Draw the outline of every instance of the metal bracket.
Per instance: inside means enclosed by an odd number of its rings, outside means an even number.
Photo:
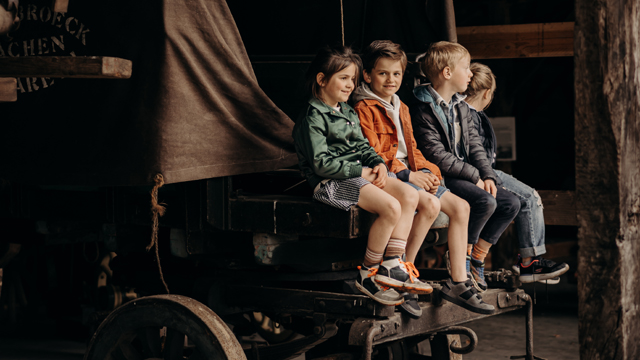
[[[513,293],[499,293],[497,301],[499,308],[504,308],[516,306],[522,306],[526,305],[526,300],[520,297],[520,295]]]

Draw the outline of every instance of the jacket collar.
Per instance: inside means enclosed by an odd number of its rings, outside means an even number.
[[[308,101],[311,106],[315,108],[322,113],[339,114],[342,116],[347,116],[346,112],[350,112],[354,110],[345,102],[340,102],[339,104],[341,111],[339,112],[322,101],[314,97]]]

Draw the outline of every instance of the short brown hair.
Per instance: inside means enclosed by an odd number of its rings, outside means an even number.
[[[431,44],[431,45],[423,58],[420,65],[421,69],[427,78],[432,82],[436,81],[440,72],[447,66],[453,70],[458,61],[466,56],[470,56],[468,50],[463,46],[459,44],[445,41],[442,41]]]
[[[366,72],[369,73],[373,70],[378,60],[382,57],[388,58],[397,61],[401,62],[403,72],[405,71],[407,64],[407,57],[401,46],[398,44],[388,40],[375,40],[362,51],[362,56],[363,67]]]
[[[480,63],[475,62],[470,65],[470,71],[474,74],[464,94],[470,99],[472,99],[479,95],[481,91],[489,89],[493,92],[494,90],[495,92],[496,84],[495,76],[489,67],[485,65]]]

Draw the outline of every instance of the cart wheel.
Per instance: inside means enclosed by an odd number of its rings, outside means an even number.
[[[246,359],[244,352],[233,334],[223,321],[210,309],[194,299],[177,295],[157,295],[134,300],[113,311],[101,324],[92,338],[84,359],[89,360],[105,359],[110,360],[149,360],[154,359],[177,360],[188,359],[192,360],[211,359]]]

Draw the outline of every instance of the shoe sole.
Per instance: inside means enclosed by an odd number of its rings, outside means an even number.
[[[553,279],[565,273],[569,270],[569,266],[568,265],[554,272],[550,273],[542,274],[520,275],[519,279],[523,283],[532,283],[537,281],[539,282],[543,282],[547,280],[549,284],[552,284]],[[558,281],[559,283],[559,278]]]
[[[492,314],[496,312],[496,311],[495,307],[493,310],[483,309],[477,308],[462,301],[455,297],[452,297],[443,292],[441,292],[441,296],[446,300],[464,308],[472,312],[482,314]]]
[[[560,283],[560,276],[552,278],[543,280],[538,280],[538,282],[548,285],[555,285]],[[516,265],[513,265],[512,268],[513,272],[519,277],[520,276],[519,269]]]
[[[433,292],[433,288],[429,285],[428,288],[419,288],[408,286],[404,283],[387,277],[381,278],[376,277],[375,279],[376,283],[380,284],[380,285],[392,288],[397,291],[402,293],[403,292],[407,292],[417,294],[430,294]]]
[[[395,301],[391,300],[385,300],[377,298],[372,294],[365,288],[357,282],[356,281],[355,285],[357,289],[375,301],[384,305],[392,306],[396,306],[400,305],[404,302],[404,298],[402,297],[399,299]]]

